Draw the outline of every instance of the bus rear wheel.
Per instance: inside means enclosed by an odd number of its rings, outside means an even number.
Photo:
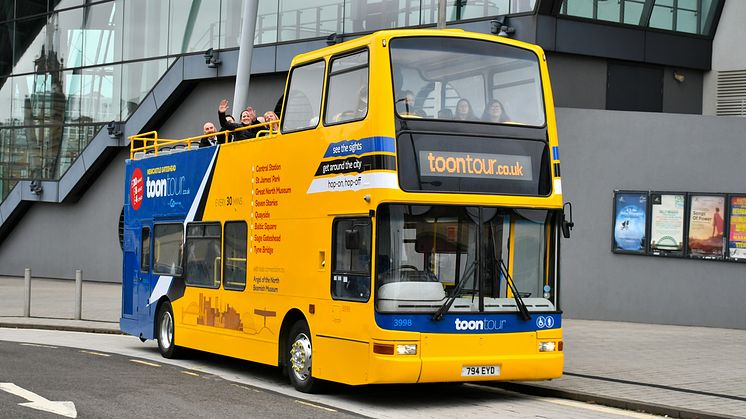
[[[314,393],[319,391],[321,387],[321,381],[312,377],[312,344],[310,331],[307,323],[303,320],[298,320],[291,328],[288,337],[287,367],[290,381],[296,390],[306,393]]]
[[[159,308],[157,318],[157,324],[158,328],[157,333],[157,338],[159,350],[163,357],[171,359],[177,358],[181,352],[179,347],[176,346],[174,342],[175,330],[173,312],[172,307],[169,301],[165,301]]]

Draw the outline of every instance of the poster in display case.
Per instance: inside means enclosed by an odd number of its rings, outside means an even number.
[[[689,199],[689,206],[688,253],[691,258],[724,259],[725,226],[725,196],[721,194],[690,194]]]
[[[660,256],[684,256],[685,221],[686,219],[685,213],[686,193],[659,192],[650,192],[650,239],[649,248],[650,254]]]
[[[746,195],[729,195],[729,206],[728,217],[729,221],[728,238],[728,249],[727,253],[729,260],[746,262]]]
[[[645,254],[647,250],[647,225],[648,191],[614,191],[614,198],[612,244],[612,252],[619,253]]]

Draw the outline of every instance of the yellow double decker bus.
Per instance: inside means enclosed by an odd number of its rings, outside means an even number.
[[[162,355],[173,358],[185,347],[282,367],[297,390],[310,393],[326,380],[348,384],[530,380],[559,378],[563,367],[561,316],[559,301],[559,248],[564,222],[555,118],[545,56],[540,47],[500,37],[454,30],[387,30],[295,57],[290,67],[279,128],[265,123],[257,138],[196,149],[191,140],[161,139],[154,132],[131,137],[132,153],[126,164],[125,228],[121,330],[142,339],[157,339]]]

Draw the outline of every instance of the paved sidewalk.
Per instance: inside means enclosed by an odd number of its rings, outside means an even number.
[[[564,319],[565,375],[559,379],[546,382],[504,383],[497,386],[528,392],[574,399],[675,417],[694,418],[746,417],[746,330],[739,330]],[[82,320],[70,320],[74,313],[74,281],[33,279],[31,317],[23,318],[23,278],[0,277],[0,327],[40,328],[108,333],[117,333],[121,301],[119,284],[83,282]]]

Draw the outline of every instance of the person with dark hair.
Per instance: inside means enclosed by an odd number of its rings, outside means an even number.
[[[232,123],[227,120],[225,112],[227,111],[229,102],[224,98],[219,104],[218,113],[221,129],[226,130],[233,130],[260,123],[259,122],[256,117],[256,113],[252,107],[248,107],[240,113],[240,123]],[[233,141],[237,141],[254,138],[259,130],[255,128],[235,132],[232,134],[234,139]]]
[[[467,99],[463,98],[457,102],[454,119],[464,121],[472,120],[472,121],[477,119],[474,113],[470,103]]]
[[[493,99],[488,102],[483,115],[482,120],[487,122],[498,123],[509,121],[509,118],[505,111],[502,103],[499,100]]]

